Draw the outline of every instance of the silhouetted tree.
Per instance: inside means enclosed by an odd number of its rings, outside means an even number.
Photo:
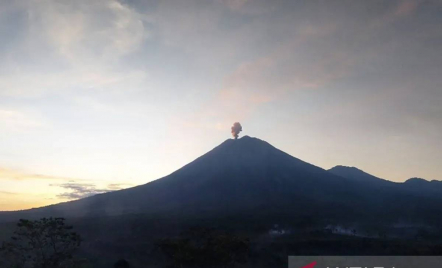
[[[21,219],[18,223],[10,242],[4,243],[0,249],[3,256],[1,258],[4,263],[1,267],[16,268],[23,267],[44,268],[67,267],[72,264],[73,253],[77,250],[81,243],[81,239],[79,235],[72,231],[72,226],[66,225],[64,218],[41,218],[43,219],[33,221]]]

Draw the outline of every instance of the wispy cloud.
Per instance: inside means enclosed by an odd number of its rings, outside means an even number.
[[[29,173],[14,169],[5,168],[0,167],[0,180],[8,180],[23,181],[44,180],[73,180],[73,178],[60,177],[56,176],[47,175],[39,174],[35,174]],[[75,179],[78,180],[80,179]]]
[[[376,17],[368,24],[371,27],[378,28],[386,27],[390,24],[412,16],[423,2],[422,0],[402,0],[400,1],[391,1],[392,7],[388,8],[384,11],[382,16]]]
[[[225,129],[236,120],[243,120],[249,117],[257,109],[263,105],[283,99],[289,93],[300,90],[313,90],[328,86],[337,80],[351,74],[351,69],[359,55],[355,56],[352,51],[345,51],[345,47],[331,50],[326,44],[320,44],[324,40],[332,39],[334,35],[338,33],[338,27],[334,23],[323,24],[322,23],[297,26],[293,37],[283,39],[278,45],[273,47],[265,56],[239,63],[235,69],[224,77],[222,86],[214,96],[205,106],[201,108],[202,112],[191,115],[188,121],[194,123],[205,121],[199,125],[211,124],[215,128]],[[319,50],[314,50],[310,46],[320,46]],[[321,51],[320,55],[315,51]],[[205,119],[194,117],[201,117]]]
[[[33,12],[32,17],[34,25],[38,25],[56,50],[73,64],[83,63],[98,59],[103,60],[112,60],[135,50],[148,35],[144,27],[143,22],[144,17],[133,9],[115,0],[107,1],[100,0],[92,2],[81,0],[64,2],[54,1],[47,1],[43,4],[36,2],[31,3],[30,9]]]
[[[70,200],[82,198],[101,193],[104,193],[134,186],[130,183],[117,181],[110,181],[92,180],[59,176],[55,176],[32,173],[10,168],[0,167],[0,179],[1,185],[6,188],[0,191],[0,210],[11,210],[42,206],[57,203],[67,199]]]
[[[103,0],[93,1],[55,1],[49,0],[41,1],[27,0],[15,5],[16,12],[22,12],[28,15],[18,18],[26,29],[27,34],[7,41],[11,43],[9,47],[11,51],[3,51],[6,57],[0,64],[0,70],[4,70],[0,76],[0,95],[30,97],[61,90],[87,89],[96,88],[100,89],[109,87],[115,90],[111,85],[127,82],[134,86],[134,80],[141,81],[146,78],[144,70],[122,68],[119,61],[122,57],[136,51],[149,34],[145,26],[148,20],[146,16],[129,7],[115,0],[107,1]]]
[[[127,188],[133,186],[132,184],[126,183],[110,183],[112,184],[108,184],[107,187],[110,190],[119,190],[125,188]]]
[[[406,16],[410,14],[415,11],[418,6],[422,1],[416,0],[407,0],[400,2],[395,11],[394,10],[394,15],[399,16]]]
[[[69,182],[60,184],[51,184],[50,186],[60,187],[69,191],[57,195],[59,198],[72,200],[73,199],[78,199],[87,197],[99,194],[122,189],[125,185],[127,188],[127,184],[110,184],[105,188],[97,188],[96,184],[90,183],[80,183],[73,181]]]

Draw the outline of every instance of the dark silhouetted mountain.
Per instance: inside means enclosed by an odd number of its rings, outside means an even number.
[[[339,165],[327,170],[334,174],[342,177],[372,184],[378,184],[384,187],[394,187],[400,189],[402,189],[406,192],[411,193],[415,195],[427,196],[442,195],[442,182],[434,180],[430,181],[420,178],[412,178],[408,180],[403,183],[393,182],[383,179],[377,177],[367,173],[359,169],[354,167],[349,167]]]
[[[264,218],[280,217],[284,218],[308,216],[314,215],[321,218],[338,218],[342,220],[371,219],[377,216],[390,221],[418,219],[423,221],[435,213],[442,215],[442,206],[441,199],[413,195],[399,187],[394,183],[382,180],[358,170],[339,168],[328,171],[297,159],[261,140],[246,136],[237,140],[229,139],[214,149],[166,177],[133,188],[97,195],[83,199],[31,210],[0,214],[0,220],[48,216],[80,217],[133,214],[166,215],[181,217],[214,217],[242,215],[252,215]],[[431,216],[433,220],[438,220],[442,217]]]
[[[432,180],[433,181],[428,181],[424,179],[420,178],[411,178],[404,182],[403,187],[409,190],[414,191],[418,191],[422,193],[425,193],[437,195],[442,195],[442,181]]]
[[[328,170],[330,172],[334,174],[345,178],[357,180],[361,182],[374,183],[393,183],[393,182],[383,179],[377,177],[367,173],[355,167],[350,167],[338,165]]]
[[[407,184],[411,186],[415,186],[420,187],[424,186],[429,185],[430,182],[424,179],[420,178],[411,178],[404,182]]]

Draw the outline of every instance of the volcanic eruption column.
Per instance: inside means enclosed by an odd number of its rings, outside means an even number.
[[[234,138],[237,139],[238,137],[239,132],[243,131],[242,130],[242,127],[240,123],[239,122],[235,122],[231,128],[231,132]]]

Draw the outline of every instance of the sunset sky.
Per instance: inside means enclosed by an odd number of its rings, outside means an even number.
[[[96,193],[139,185],[169,174],[231,137],[229,128],[237,120],[243,125],[242,135],[257,137],[298,158],[326,169],[339,165],[355,166],[376,176],[395,181],[403,181],[412,177],[442,180],[442,1],[383,1],[181,0],[123,0],[19,0],[0,2],[0,210],[23,209],[71,200]]]

